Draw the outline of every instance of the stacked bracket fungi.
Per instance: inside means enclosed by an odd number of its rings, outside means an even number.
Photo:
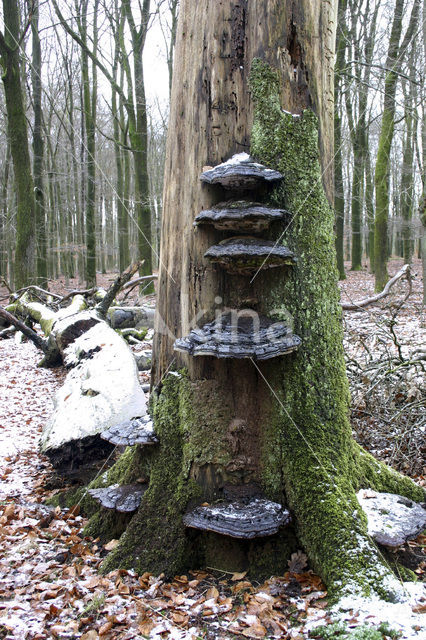
[[[147,414],[141,417],[132,419],[111,427],[100,434],[102,439],[116,446],[131,446],[140,445],[142,446],[158,444],[158,439],[154,432],[152,418]],[[114,484],[103,488],[89,489],[88,493],[105,508],[114,510],[121,513],[131,513],[137,511],[140,505],[143,495],[148,487],[147,484],[135,483],[137,484],[123,485]]]
[[[202,182],[212,185],[218,185],[238,197],[221,202],[197,215],[194,222],[194,227],[211,226],[217,230],[241,234],[225,238],[208,249],[204,257],[232,276],[247,276],[261,270],[295,265],[296,260],[294,254],[279,242],[251,235],[266,231],[274,221],[283,221],[289,215],[287,211],[269,207],[258,201],[258,194],[266,191],[267,185],[276,183],[283,178],[280,173],[255,162],[246,154],[242,153],[219,165],[203,172],[200,177]],[[217,358],[265,360],[286,355],[298,349],[302,341],[282,322],[277,322],[251,309],[231,309],[216,315],[214,320],[200,328],[193,329],[188,335],[176,340],[174,348],[194,356],[212,356]],[[188,527],[217,533],[235,538],[249,539],[273,535],[291,520],[289,512],[281,505],[257,494],[218,501],[211,505],[199,506],[187,512],[183,523]],[[249,198],[256,189],[256,199]]]
[[[193,329],[188,336],[175,341],[175,350],[189,353],[193,356],[214,356],[218,358],[252,358],[258,360],[263,360],[288,354],[296,350],[301,342],[300,338],[292,333],[284,323],[276,322],[249,310],[239,311],[223,312],[218,319],[205,325],[200,329]]]

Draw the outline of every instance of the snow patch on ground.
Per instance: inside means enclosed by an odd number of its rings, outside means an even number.
[[[377,597],[364,598],[353,596],[347,596],[331,609],[331,615],[338,621],[347,622],[356,618],[358,625],[363,624],[378,625],[383,622],[387,622],[391,628],[401,632],[404,639],[425,638],[425,616],[412,610],[422,606],[426,607],[426,588],[424,583],[418,583],[408,582],[401,585],[406,599],[402,602],[396,603],[385,602]]]

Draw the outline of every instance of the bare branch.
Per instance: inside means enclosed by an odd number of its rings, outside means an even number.
[[[346,303],[342,302],[341,306],[343,310],[358,310],[365,307],[370,304],[374,303],[385,297],[389,294],[391,288],[396,282],[404,277],[410,280],[411,274],[410,265],[406,264],[399,270],[395,276],[388,281],[383,290],[379,293],[375,295],[355,303]]]

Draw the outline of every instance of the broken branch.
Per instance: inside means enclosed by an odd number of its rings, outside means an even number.
[[[35,346],[41,350],[46,356],[49,350],[47,345],[47,341],[42,338],[34,331],[17,318],[12,314],[7,311],[7,310],[0,306],[0,317],[4,318],[8,323],[16,327],[20,331],[35,344]]]
[[[380,300],[385,297],[389,294],[390,290],[397,281],[405,277],[409,280],[411,276],[410,265],[406,263],[388,282],[385,286],[383,290],[379,293],[373,296],[364,299],[355,303],[348,303],[342,302],[340,303],[343,310],[357,310]]]
[[[101,302],[96,306],[96,310],[101,317],[105,320],[108,309],[111,305],[115,297],[122,287],[129,281],[142,265],[144,261],[137,261],[128,267],[123,273],[119,275],[110,287]]]

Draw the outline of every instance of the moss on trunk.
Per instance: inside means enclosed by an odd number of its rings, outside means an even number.
[[[373,486],[420,499],[425,493],[410,480],[381,465],[354,444],[348,419],[348,389],[343,356],[341,317],[333,241],[333,216],[323,190],[318,154],[316,115],[307,110],[300,118],[282,112],[279,97],[279,82],[277,74],[260,60],[255,60],[252,67],[252,91],[256,106],[251,145],[251,150],[256,159],[282,172],[284,176],[283,184],[275,193],[274,203],[289,209],[294,216],[285,234],[286,243],[298,258],[298,264],[282,289],[282,302],[295,320],[295,331],[302,339],[302,347],[290,366],[273,365],[265,376],[277,407],[276,430],[282,434],[283,468],[287,499],[296,517],[298,534],[315,568],[335,593],[346,589],[366,593],[371,591],[390,596],[398,587],[374,543],[367,535],[365,517],[356,500],[355,491],[359,486]]]

